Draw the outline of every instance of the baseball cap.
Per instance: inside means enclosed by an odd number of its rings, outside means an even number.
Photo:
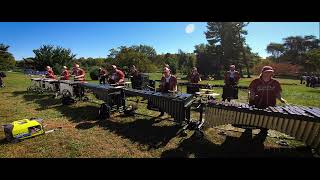
[[[273,68],[270,66],[264,66],[262,69],[262,73],[265,72],[274,72]]]

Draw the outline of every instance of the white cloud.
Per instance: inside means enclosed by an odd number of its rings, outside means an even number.
[[[193,24],[188,24],[185,29],[185,32],[188,34],[192,33],[192,31],[193,33],[195,29],[195,25]]]

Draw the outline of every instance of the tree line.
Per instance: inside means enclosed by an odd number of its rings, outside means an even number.
[[[315,37],[316,36],[311,35],[303,36],[291,36],[284,38],[282,43],[275,43],[273,42],[268,45],[266,49],[268,53],[271,53],[271,56],[269,57],[270,61],[277,63],[281,63],[300,66],[302,71],[309,72],[320,72],[320,40]]]

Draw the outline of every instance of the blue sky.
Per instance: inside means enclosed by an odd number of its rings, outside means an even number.
[[[202,22],[129,22],[79,22],[75,23],[71,22],[31,22],[19,22],[9,23],[0,22],[0,43],[10,45],[10,51],[17,60],[28,57],[34,56],[32,50],[38,48],[44,44],[58,45],[66,48],[70,48],[78,57],[105,57],[109,54],[109,49],[121,46],[126,46],[142,44],[150,45],[154,47],[158,53],[176,53],[179,49],[189,52],[193,52],[195,45],[202,43],[207,43],[204,33],[206,30],[206,23]],[[315,22],[278,22],[274,23],[270,22],[251,22],[246,28],[248,31],[247,42],[254,52],[258,52],[260,56],[265,57],[268,55],[265,50],[267,45],[271,42],[281,42],[283,37],[299,35],[314,35],[319,38],[319,23]],[[188,33],[186,32],[186,28],[190,23],[195,26],[189,26]]]

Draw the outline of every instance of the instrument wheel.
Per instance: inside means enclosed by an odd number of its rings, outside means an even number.
[[[125,107],[124,114],[128,116],[134,116],[135,112],[135,108],[131,106],[132,107]]]
[[[62,96],[65,97],[71,97],[71,93],[67,90],[66,89],[62,91]]]
[[[196,130],[193,135],[195,138],[199,139],[204,137],[204,135],[203,131],[199,130]]]
[[[89,98],[85,96],[84,98],[83,96],[83,101],[85,102],[89,101]]]
[[[75,100],[70,97],[63,97],[62,100],[62,104],[65,105],[70,105],[76,102],[75,101]]]

